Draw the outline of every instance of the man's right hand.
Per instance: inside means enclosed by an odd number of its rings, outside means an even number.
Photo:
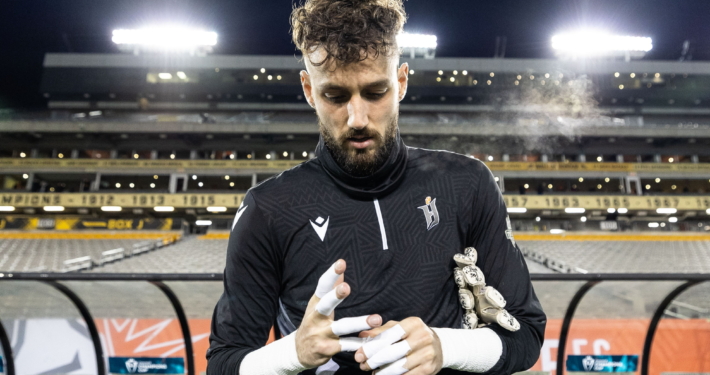
[[[351,338],[340,338],[340,336],[363,331],[378,327],[382,324],[382,319],[378,314],[351,318],[344,318],[334,322],[334,310],[351,292],[348,284],[344,282],[344,274],[346,267],[346,262],[340,258],[321,276],[315,293],[309,303],[300,326],[296,332],[296,348],[300,363],[307,368],[313,368],[324,364],[335,354],[342,351],[356,351],[362,344],[364,339],[355,337]]]

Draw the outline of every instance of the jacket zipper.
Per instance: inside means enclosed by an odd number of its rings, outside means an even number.
[[[374,203],[377,216],[381,233],[382,240],[383,250],[388,250],[388,247],[386,233],[382,216],[381,210],[378,199],[374,199]]]

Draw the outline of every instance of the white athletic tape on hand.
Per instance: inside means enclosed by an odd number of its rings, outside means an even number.
[[[372,369],[376,369],[383,365],[387,364],[392,363],[405,357],[407,353],[411,350],[411,348],[406,340],[403,340],[385,348],[379,351],[371,358],[367,360],[368,366]]]
[[[335,262],[320,278],[316,289],[315,294],[318,298],[321,298],[333,289],[334,285],[337,281],[340,275],[335,272]]]
[[[405,357],[385,367],[375,373],[377,375],[400,375],[405,373],[409,370],[404,367],[405,362],[406,364],[407,358]]]
[[[332,323],[331,328],[333,332],[336,336],[341,336],[363,331],[368,330],[372,328],[367,322],[369,315],[356,317],[343,318]]]
[[[323,315],[329,316],[333,311],[343,300],[338,298],[337,297],[335,288],[323,296],[314,309]]]
[[[383,332],[379,335],[367,342],[363,346],[363,351],[367,358],[371,358],[378,352],[382,349],[400,340],[406,333],[399,323],[398,324],[393,327]]]
[[[367,338],[351,337],[346,337],[338,339],[341,346],[341,352],[354,352],[358,350],[365,342]]]

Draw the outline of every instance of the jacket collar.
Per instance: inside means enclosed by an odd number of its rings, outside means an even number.
[[[403,179],[407,164],[408,155],[406,146],[401,138],[398,130],[393,147],[389,156],[385,162],[376,172],[369,176],[363,177],[355,177],[345,172],[337,163],[321,137],[316,148],[316,155],[324,172],[334,181],[339,188],[348,194],[356,198],[365,199],[372,199],[381,197],[387,195],[396,188]]]

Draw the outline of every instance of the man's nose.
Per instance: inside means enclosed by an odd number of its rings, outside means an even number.
[[[360,96],[354,95],[348,103],[347,107],[348,113],[348,120],[347,124],[350,128],[359,129],[365,128],[369,123],[367,109],[368,111],[367,104]]]

